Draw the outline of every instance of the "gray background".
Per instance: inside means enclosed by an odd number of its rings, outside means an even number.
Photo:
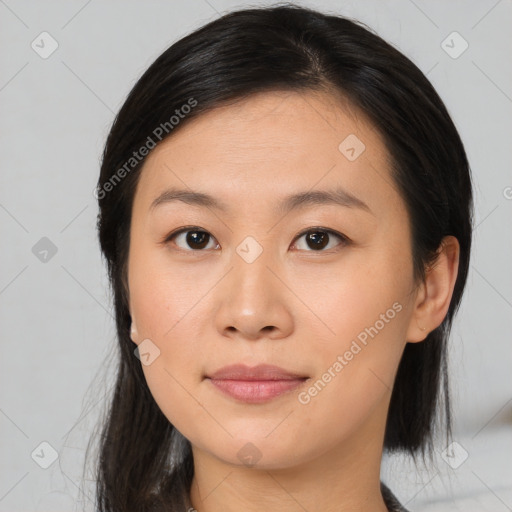
[[[271,2],[234,2],[226,0],[155,1],[51,1],[39,2],[0,0],[0,131],[0,223],[1,229],[0,302],[1,364],[0,373],[0,511],[65,511],[77,507],[92,510],[92,482],[80,483],[85,447],[108,397],[113,371],[114,326],[108,287],[95,232],[97,208],[92,192],[96,183],[102,146],[116,112],[141,72],[172,42],[232,8]],[[456,426],[455,439],[459,444],[449,464],[441,456],[444,446],[440,442],[434,466],[417,468],[401,457],[386,458],[382,476],[410,510],[512,510],[512,470],[509,461],[512,450],[512,401],[510,323],[512,305],[510,216],[512,207],[511,143],[512,105],[510,42],[512,7],[511,0],[461,1],[380,0],[362,1],[317,1],[300,3],[362,20],[402,51],[425,72],[446,103],[464,141],[473,170],[476,202],[475,244],[466,292],[451,338],[450,361]],[[55,52],[43,59],[41,55],[52,47],[45,30],[59,44]],[[460,55],[464,40],[449,35],[456,30],[470,46]],[[42,466],[52,461],[52,449],[59,458],[45,470]]]

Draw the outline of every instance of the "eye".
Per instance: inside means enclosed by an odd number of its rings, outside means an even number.
[[[331,243],[333,238],[342,241],[336,245],[347,245],[350,240],[346,236],[328,229],[318,227],[311,228],[299,235],[295,240],[299,240],[304,237],[306,246],[317,252],[320,252],[327,247],[329,249],[333,248]],[[296,241],[295,245],[297,245]]]
[[[214,249],[219,247],[218,243],[212,247],[210,243],[216,240],[212,235],[198,227],[194,226],[189,226],[172,233],[165,238],[164,243],[168,243],[174,240],[175,245],[182,249],[193,252],[199,252],[204,249]],[[332,239],[337,239],[342,242],[334,245],[333,247],[347,245],[350,241],[346,236],[328,229],[318,227],[310,228],[299,235],[295,240],[299,240],[304,237],[306,246],[316,252],[321,252],[324,248],[332,249]],[[296,241],[294,245],[297,249],[312,252],[302,247],[296,247],[298,245]]]
[[[176,232],[172,233],[165,239],[165,244],[175,239],[175,244],[182,249],[190,251],[199,251],[203,249],[210,249],[216,247],[208,247],[209,242],[215,239],[207,232],[195,226],[190,226],[192,227],[183,228]],[[185,247],[179,245],[181,244],[188,244],[188,249]]]

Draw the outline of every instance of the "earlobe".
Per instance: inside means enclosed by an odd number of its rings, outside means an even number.
[[[130,336],[132,340],[136,345],[137,343],[138,337],[138,333],[134,318],[132,315],[132,320],[130,332]]]
[[[425,279],[417,295],[413,313],[407,334],[407,341],[412,343],[424,341],[429,333],[439,326],[443,321],[448,311],[453,293],[458,271],[460,248],[457,238],[450,236],[445,236],[442,241],[438,251],[438,255],[435,261],[426,271]]]

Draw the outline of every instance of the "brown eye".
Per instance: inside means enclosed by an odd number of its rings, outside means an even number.
[[[210,234],[203,230],[197,229],[192,229],[183,229],[167,237],[166,242],[173,240],[177,246],[185,250],[199,251],[203,249],[209,249],[215,247],[208,247],[209,242],[215,239]]]
[[[302,247],[298,247],[298,249],[308,251],[307,247],[313,251],[320,252],[327,247],[329,249],[335,248],[338,246],[348,244],[348,238],[341,234],[333,231],[319,228],[314,228],[302,233],[297,239],[298,240],[304,237],[305,243],[307,248]],[[333,242],[337,240],[342,242],[337,244]]]
[[[350,241],[346,236],[328,229],[318,228],[313,228],[304,232],[295,239],[298,240],[304,237],[305,246],[295,242],[295,248],[312,252],[327,252],[323,249],[334,249],[348,244]],[[213,245],[215,238],[207,232],[201,229],[193,227],[187,227],[175,232],[170,235],[165,239],[165,243],[173,241],[176,246],[186,251],[199,252],[205,249],[214,249],[218,247],[218,243]]]

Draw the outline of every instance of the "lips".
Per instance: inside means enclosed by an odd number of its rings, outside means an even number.
[[[234,365],[224,367],[211,374],[206,377],[213,385],[216,389],[236,400],[247,403],[261,403],[269,401],[295,389],[303,384],[308,378],[307,376],[272,365],[259,365],[254,367],[250,367],[243,365]]]
[[[307,376],[285,370],[277,366],[264,364],[253,367],[249,367],[245,365],[238,364],[236,365],[226,366],[209,375],[208,378],[212,379],[235,380],[255,381],[284,380],[288,380],[305,379]]]

